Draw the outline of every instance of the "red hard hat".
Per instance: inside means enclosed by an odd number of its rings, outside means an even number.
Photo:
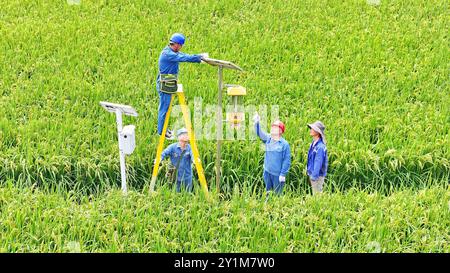
[[[271,126],[276,126],[280,128],[282,134],[283,134],[285,130],[285,126],[284,123],[278,120],[274,122],[274,124],[273,122]]]

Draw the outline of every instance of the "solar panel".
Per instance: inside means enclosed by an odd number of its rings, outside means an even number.
[[[100,105],[104,108],[109,112],[116,112],[116,109],[118,109],[126,115],[134,116],[137,117],[138,115],[136,111],[133,107],[126,105],[112,103],[108,102],[102,102],[104,101],[100,102]]]
[[[204,58],[203,61],[204,62],[210,65],[215,66],[221,66],[224,68],[233,69],[243,71],[243,69],[231,62],[227,61],[214,59],[208,58]]]

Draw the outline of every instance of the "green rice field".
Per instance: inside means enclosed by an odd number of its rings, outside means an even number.
[[[151,0],[117,1],[108,0],[51,1],[11,0],[0,4],[0,252],[450,252],[450,174],[449,1],[383,1],[350,0],[198,1]],[[173,32],[182,32],[188,39],[182,51],[189,53],[209,52],[209,57],[231,61],[243,68],[244,72],[224,71],[225,82],[247,87],[244,105],[278,106],[280,119],[286,124],[285,138],[291,146],[292,164],[286,179],[285,194],[265,202],[262,176],[264,153],[256,140],[225,141],[222,145],[222,176],[219,194],[215,187],[215,140],[199,139],[198,145],[211,196],[207,203],[194,177],[194,194],[177,194],[161,172],[155,195],[148,192],[158,139],[156,128],[159,98],[155,86],[159,55]],[[308,150],[311,140],[306,124],[320,119],[326,125],[329,159],[329,169],[323,196],[312,196],[305,169]],[[119,161],[115,117],[99,106],[101,100],[134,106],[139,117],[124,117],[124,123],[136,125],[136,150],[127,159],[128,196],[121,196]],[[217,69],[204,64],[180,64],[180,79],[192,112],[195,98],[201,98],[203,106],[216,104],[217,98]],[[251,135],[251,116],[248,112],[246,122]]]

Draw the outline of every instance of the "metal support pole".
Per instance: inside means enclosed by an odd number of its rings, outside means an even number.
[[[120,163],[121,177],[121,187],[124,194],[126,194],[127,193],[126,176],[125,155],[119,146]],[[120,143],[120,134],[123,128],[122,121],[122,114],[121,110],[117,109],[116,108],[115,114],[116,112],[116,119],[118,135],[118,140]]]
[[[223,123],[222,102],[223,79],[223,67],[219,65],[218,72],[218,99],[217,116],[216,114],[217,120],[217,140],[216,163],[216,185],[217,193],[221,192],[220,191],[221,166],[221,146],[223,134],[223,128],[222,121]]]

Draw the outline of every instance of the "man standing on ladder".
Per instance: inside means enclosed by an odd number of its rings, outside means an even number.
[[[160,101],[158,111],[158,127],[157,125],[158,135],[162,134],[165,118],[171,102],[172,94],[176,93],[177,89],[177,81],[180,62],[187,62],[200,63],[202,59],[208,57],[207,53],[191,55],[180,52],[181,49],[185,42],[184,34],[176,33],[171,36],[169,45],[164,48],[161,53],[159,59],[159,71],[156,83],[156,87],[159,94]],[[172,130],[167,129],[165,136],[169,140],[174,138]]]

